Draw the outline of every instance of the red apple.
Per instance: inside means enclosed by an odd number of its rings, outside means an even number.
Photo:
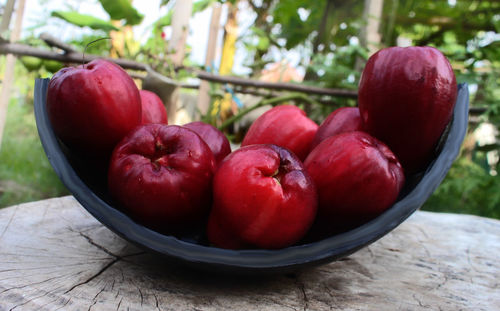
[[[212,193],[212,180],[215,167],[215,160],[209,147],[195,132],[180,126],[160,124],[148,124],[137,127],[119,143],[113,152],[108,173],[108,186],[110,193],[123,209],[139,222],[161,232],[178,232],[192,229],[201,224],[206,218],[210,209]]]
[[[320,227],[318,231],[328,233],[343,231],[354,227],[378,215],[391,206],[396,200],[405,180],[402,168],[398,160],[385,144],[365,132],[355,131],[332,136],[323,141],[308,155],[304,165],[313,180],[318,190],[319,206],[316,226]]]
[[[196,121],[183,125],[192,130],[198,134],[205,141],[212,151],[214,155],[217,164],[219,164],[231,151],[230,143],[225,135],[219,130],[213,126],[209,124],[200,121]]]
[[[297,155],[299,159],[304,160],[310,150],[312,141],[318,129],[318,125],[308,118],[303,110],[293,105],[284,105],[274,107],[263,114],[253,122],[243,140],[241,146],[256,144],[274,144],[288,149]]]
[[[435,149],[440,137],[451,119],[457,95],[456,79],[450,64],[443,54],[437,49],[430,47],[391,47],[379,51],[370,57],[363,72],[359,87],[359,107],[365,130],[388,145],[400,160],[406,172],[410,174],[424,169],[433,157]]]
[[[140,94],[142,106],[142,124],[155,123],[159,123],[168,124],[168,118],[166,109],[160,97],[153,92],[146,90],[140,90]]]
[[[342,107],[333,111],[322,123],[319,127],[316,133],[312,142],[311,150],[318,145],[322,141],[331,136],[346,132],[357,131],[362,131],[362,123],[359,110],[357,107]]]
[[[131,77],[119,66],[107,60],[97,59],[87,64],[76,67],[63,68],[54,75],[49,83],[47,94],[47,112],[52,126],[56,135],[70,148],[91,157],[98,158],[105,158],[111,153],[115,145],[131,130],[141,123],[141,102],[139,91]]]
[[[316,189],[311,179],[305,171],[299,159],[289,151],[275,145],[253,145],[240,148],[226,157],[219,167],[214,177],[213,189],[214,201],[208,224],[208,237],[210,242],[219,247],[226,248],[260,248],[273,249],[285,247],[293,244],[300,240],[309,228],[315,217],[317,205],[317,198]]]

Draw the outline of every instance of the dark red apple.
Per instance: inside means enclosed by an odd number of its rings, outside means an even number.
[[[107,158],[117,143],[131,130],[141,123],[141,102],[139,91],[131,77],[119,66],[107,60],[97,59],[87,64],[76,67],[63,68],[54,75],[49,83],[47,94],[47,110],[50,121],[56,135],[70,148],[75,150],[84,155],[96,158]]]
[[[298,156],[300,160],[304,160],[310,150],[312,141],[318,129],[318,125],[308,118],[303,110],[293,105],[283,105],[274,107],[263,114],[252,123],[240,146],[245,146],[255,144],[273,144],[287,148]]]
[[[362,131],[362,123],[359,110],[357,107],[342,107],[333,111],[322,123],[319,127],[315,135],[313,140],[311,150],[315,147],[322,141],[331,136],[346,132],[357,131]]]
[[[120,206],[139,222],[160,232],[178,232],[191,230],[206,220],[211,205],[212,191],[212,180],[215,167],[215,161],[212,153],[208,146],[195,132],[180,126],[160,124],[146,124],[138,127],[126,136],[117,146],[113,152],[108,173],[108,187],[110,193]]]
[[[308,156],[304,165],[313,180],[318,190],[319,203],[317,221],[314,229],[324,233],[330,233],[344,231],[352,228],[378,215],[391,206],[396,200],[405,180],[402,168],[398,160],[385,144],[365,132],[355,131],[332,136],[320,143]]]
[[[196,121],[183,125],[186,127],[194,131],[205,141],[212,151],[214,155],[217,164],[219,164],[231,151],[230,143],[226,136],[219,130],[213,126],[209,124],[200,121]]]
[[[379,51],[370,57],[363,71],[359,87],[359,107],[365,130],[388,145],[400,160],[406,173],[410,174],[424,169],[432,158],[437,144],[451,118],[457,95],[457,84],[451,65],[444,55],[437,49],[430,47],[391,47]]]
[[[219,167],[214,177],[213,191],[214,201],[208,224],[208,237],[210,242],[219,247],[236,249],[241,248],[257,248],[274,249],[281,248],[294,244],[302,238],[310,226],[314,219],[317,207],[317,196],[315,187],[299,159],[289,151],[275,145],[253,145],[240,148],[226,157]]]
[[[168,117],[166,109],[160,97],[153,92],[146,90],[140,90],[141,101],[142,105],[142,124],[155,123],[159,123],[168,124]]]

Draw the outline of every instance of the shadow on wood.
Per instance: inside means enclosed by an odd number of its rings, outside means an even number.
[[[472,216],[417,212],[399,227],[375,243],[340,261],[314,268],[306,269],[293,274],[253,278],[222,276],[190,270],[173,264],[161,257],[143,251],[121,239],[104,227],[88,214],[72,196],[18,205],[0,210],[0,310],[112,310],[307,310],[381,310],[390,307],[415,310],[439,307],[448,310],[467,309],[490,310],[499,305],[498,284],[500,265],[497,260],[500,247],[500,221]]]

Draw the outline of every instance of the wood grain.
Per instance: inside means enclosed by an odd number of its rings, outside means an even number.
[[[0,310],[291,310],[500,310],[500,221],[472,216],[418,212],[385,237],[343,260],[292,274],[254,278],[232,278],[194,271],[167,262],[161,257],[144,252],[118,237],[95,220],[71,196],[18,205],[0,210]]]

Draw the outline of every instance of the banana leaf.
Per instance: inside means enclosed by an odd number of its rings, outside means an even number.
[[[144,17],[145,16],[141,14],[132,6],[131,1],[127,0],[99,0],[101,4],[105,11],[109,14],[111,19],[116,20],[121,20],[125,18],[127,25],[136,25],[141,23]]]
[[[93,16],[79,13],[75,11],[53,11],[50,15],[64,20],[67,22],[80,27],[89,27],[96,30],[102,30],[106,31],[115,30],[119,30],[115,26],[111,24],[111,22],[100,19]]]

